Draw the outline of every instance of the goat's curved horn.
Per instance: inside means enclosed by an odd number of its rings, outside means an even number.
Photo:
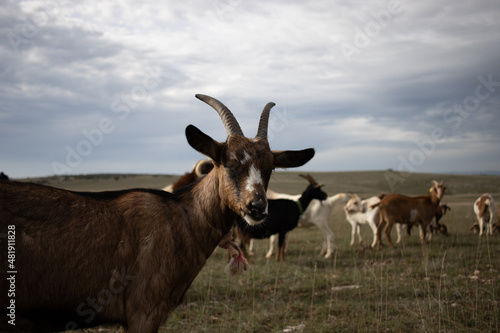
[[[270,112],[271,110],[275,105],[276,104],[272,102],[268,102],[270,103],[267,103],[262,112],[259,123],[258,131],[256,137],[257,138],[267,138],[268,125]]]
[[[209,105],[215,109],[219,114],[222,120],[226,130],[228,137],[232,134],[236,134],[241,136],[245,136],[244,135],[236,119],[230,110],[222,103],[216,99],[212,97],[206,95],[200,94],[196,94],[195,97]]]
[[[305,175],[301,174],[299,174],[299,176],[304,178],[309,181],[309,183],[313,185],[317,184],[317,183],[313,177],[309,174]]]
[[[197,177],[201,177],[203,175],[208,173],[207,171],[212,169],[213,168],[213,164],[212,160],[208,159],[202,159],[196,163],[195,170],[195,175],[196,173]]]
[[[435,180],[432,181],[432,182],[435,186],[439,185],[439,182]]]

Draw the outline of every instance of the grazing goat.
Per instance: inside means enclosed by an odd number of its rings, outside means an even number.
[[[377,228],[377,244],[381,245],[381,231],[387,223],[385,231],[388,243],[388,245],[392,245],[390,234],[393,225],[397,223],[406,224],[418,223],[420,227],[420,233],[421,243],[424,244],[425,240],[427,226],[431,223],[434,218],[437,209],[446,189],[442,182],[433,181],[433,186],[428,195],[414,197],[410,197],[399,194],[388,194],[382,197],[379,203],[371,207],[379,207],[379,214],[380,222]]]
[[[201,177],[209,173],[213,169],[214,163],[209,159],[202,159],[195,164],[192,171],[186,173],[178,179],[175,183],[165,187],[163,190],[169,192],[173,192],[181,187],[186,186],[193,183]]]
[[[268,238],[272,235],[279,234],[278,244],[277,261],[281,261],[285,259],[285,245],[286,233],[294,229],[298,225],[299,219],[313,199],[324,200],[327,198],[327,194],[321,190],[322,184],[318,184],[310,175],[300,175],[307,179],[310,183],[299,199],[295,201],[287,199],[268,199],[269,205],[269,213],[267,219],[261,224],[257,226],[249,226],[238,219],[236,228],[238,237],[241,241],[243,253],[248,257],[246,250],[249,242],[251,238],[260,239]]]
[[[495,214],[497,211],[497,207],[491,194],[484,194],[478,198],[474,203],[473,207],[475,214],[477,218],[479,231],[479,236],[482,236],[484,223],[487,222],[486,227],[487,231],[485,231],[491,235],[493,234],[493,225]],[[489,214],[489,220],[485,221],[485,216]]]
[[[345,215],[347,220],[351,225],[351,240],[350,245],[352,246],[355,241],[355,236],[357,233],[359,245],[363,242],[361,234],[361,225],[367,224],[373,232],[373,238],[372,247],[376,246],[376,235],[377,227],[379,224],[379,208],[377,207],[372,208],[372,206],[380,202],[380,197],[375,196],[362,200],[358,195],[354,195],[346,204],[344,207]]]
[[[312,200],[301,216],[298,223],[298,227],[307,227],[317,226],[323,234],[323,241],[322,248],[319,255],[329,259],[333,253],[334,248],[333,239],[334,235],[328,225],[329,220],[333,207],[338,203],[343,201],[344,203],[349,197],[349,195],[344,193],[340,193],[328,197],[322,201],[316,199]],[[302,195],[293,195],[278,193],[268,189],[267,194],[268,199],[282,199],[297,200]],[[271,235],[269,243],[269,249],[266,255],[266,258],[270,258],[273,253],[274,244],[276,239],[276,235]],[[253,249],[253,238],[250,244],[250,249]]]
[[[210,173],[198,181],[173,193],[157,190],[137,189],[95,193],[75,192],[29,183],[0,181],[0,232],[9,234],[8,241],[0,242],[0,332],[50,332],[112,324],[121,324],[127,333],[155,333],[182,300],[185,293],[216,247],[223,241],[227,245],[227,234],[238,216],[251,226],[265,221],[268,214],[267,187],[273,169],[302,166],[314,156],[314,149],[295,151],[272,151],[267,140],[267,130],[270,110],[275,103],[268,103],[262,113],[256,137],[252,139],[246,138],[232,113],[220,102],[208,96],[195,96],[215,109],[221,117],[227,132],[227,142],[217,142],[191,124],[186,129],[187,142],[196,150],[212,159],[215,166]]]
[[[430,230],[431,234],[435,232],[437,233],[438,232],[442,234],[443,235],[447,236],[448,234],[446,225],[440,223],[441,218],[446,214],[448,210],[452,210],[451,209],[448,205],[444,204],[440,204],[437,209],[435,214],[434,225],[431,222],[430,226]]]
[[[430,232],[428,235],[428,239],[431,240],[433,232],[434,233],[438,233],[438,232],[445,236],[448,235],[447,229],[446,225],[439,223],[440,219],[446,214],[447,210],[451,210],[451,208],[445,204],[441,204],[437,207],[434,218],[430,224],[429,225]],[[411,236],[411,231],[413,224],[408,224],[407,227],[407,234]],[[399,239],[398,242],[396,243],[399,243]]]

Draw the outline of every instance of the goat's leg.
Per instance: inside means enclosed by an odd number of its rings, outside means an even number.
[[[271,235],[269,239],[269,247],[268,251],[266,255],[266,258],[270,259],[273,253],[273,250],[276,237],[276,235]]]
[[[254,255],[254,239],[250,239],[249,244],[248,252],[250,255]]]
[[[381,232],[384,227],[386,223],[385,220],[382,220],[378,226],[376,232],[376,244],[379,244],[377,245],[382,246],[381,239]]]
[[[326,254],[327,250],[327,243],[326,239],[323,239],[322,243],[321,252],[320,250],[319,256],[324,256]]]
[[[276,260],[279,262],[280,261],[285,261],[285,247],[283,246],[278,248],[277,256]]]
[[[483,232],[483,227],[484,221],[483,217],[481,217],[478,219],[479,227],[479,236],[482,236]]]
[[[154,333],[158,332],[159,328],[167,319],[169,314],[173,309],[165,311],[164,307],[171,307],[163,302],[160,302],[156,307],[152,306],[147,306],[139,311],[132,314],[130,309],[127,317],[127,328],[125,329],[125,333]],[[165,313],[164,315],[158,316],[160,311]]]
[[[356,231],[358,238],[358,244],[361,245],[363,244],[363,239],[361,233],[361,226],[358,222],[358,224],[356,224]]]
[[[284,261],[285,259],[286,238],[286,234],[280,233],[278,239],[278,244],[277,261]]]
[[[387,225],[386,229],[385,227],[385,232],[387,240],[389,246],[393,246],[393,244],[391,240],[391,234],[390,236],[392,229],[393,223],[389,222]]]
[[[327,224],[323,224],[317,224],[315,225],[319,228],[323,235],[323,242],[322,249],[320,253],[320,256],[325,256],[325,258],[330,258],[332,254],[333,250],[333,238],[334,234],[333,233]]]
[[[352,246],[354,244],[355,240],[356,228],[356,224],[351,223],[351,221],[348,222],[351,224],[351,239],[350,246]]]
[[[494,212],[492,208],[491,210],[490,208],[490,213],[489,222],[487,228],[489,228],[489,234],[492,235],[493,235],[493,228]],[[489,207],[491,208],[491,206]]]
[[[377,226],[375,222],[373,220],[369,219],[368,222],[368,224],[372,231],[373,235],[373,240],[371,246],[373,249],[376,246],[377,242]]]
[[[400,243],[402,239],[402,234],[401,236],[402,230],[402,224],[398,223],[396,225],[397,236],[397,240],[396,243],[398,244]]]
[[[426,232],[426,227],[422,221],[420,224],[419,222],[420,236],[421,244],[423,245],[425,244]]]
[[[247,251],[247,244],[249,244],[251,239],[251,237],[248,233],[247,235],[244,235],[241,239],[241,243],[240,247],[241,251],[242,252],[244,257],[249,263],[253,263],[252,259],[251,259],[250,255]]]

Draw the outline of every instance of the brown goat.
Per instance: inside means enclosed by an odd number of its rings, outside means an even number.
[[[254,139],[245,138],[233,114],[221,102],[204,95],[195,96],[213,107],[222,118],[228,137],[226,142],[219,143],[190,124],[186,129],[186,137],[192,147],[213,160],[214,168],[207,176],[173,194],[158,190],[137,189],[95,193],[74,192],[40,185],[18,182],[0,181],[0,233],[8,233],[9,239],[0,243],[0,332],[51,332],[110,324],[121,324],[128,333],[156,333],[169,315],[181,302],[185,293],[213,251],[230,230],[236,217],[241,217],[251,225],[257,225],[266,218],[268,209],[266,190],[273,169],[302,166],[314,156],[314,149],[295,151],[271,151],[267,139],[267,130],[269,113],[274,104],[269,102],[263,110],[257,135]]]
[[[452,210],[451,209],[447,204],[441,204],[437,207],[436,212],[434,218],[434,222],[436,222],[429,225],[430,233],[428,237],[429,241],[432,236],[433,233],[439,233],[445,236],[449,235],[448,234],[446,225],[440,223],[441,218],[446,214],[448,210]],[[411,236],[411,231],[413,224],[408,224],[407,227],[407,234]]]
[[[380,222],[377,228],[377,244],[381,246],[381,231],[387,223],[385,231],[388,243],[388,245],[392,245],[390,234],[392,227],[395,223],[406,224],[410,224],[415,223],[419,224],[420,228],[421,243],[424,245],[427,227],[432,221],[435,216],[436,211],[442,197],[446,189],[442,182],[433,181],[434,185],[431,189],[430,194],[416,197],[410,197],[399,194],[388,194],[382,197],[380,202],[372,206],[379,207]]]

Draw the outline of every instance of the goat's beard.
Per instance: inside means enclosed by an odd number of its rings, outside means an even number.
[[[260,220],[256,220],[251,217],[250,215],[246,214],[243,217],[243,218],[246,222],[248,224],[252,226],[254,226],[260,224],[265,220],[267,216]]]

